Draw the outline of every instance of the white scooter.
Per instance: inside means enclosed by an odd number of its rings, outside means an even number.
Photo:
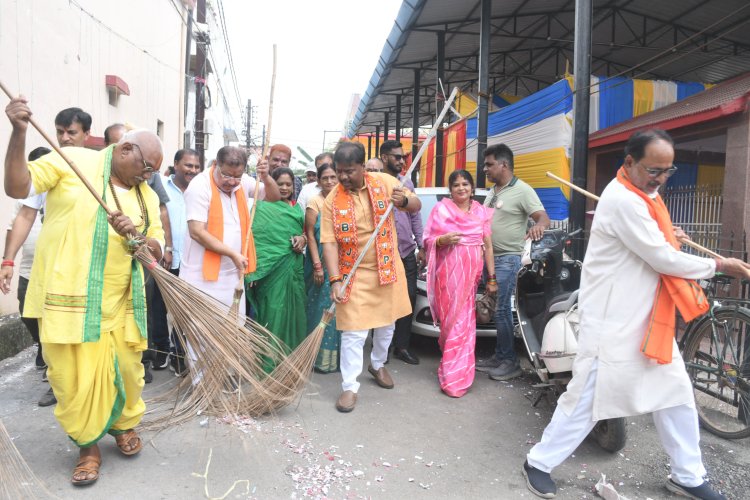
[[[577,302],[581,271],[581,262],[569,258],[565,253],[566,248],[580,229],[569,234],[560,229],[546,230],[540,241],[532,242],[530,252],[518,274],[516,292],[516,312],[518,319],[516,333],[523,341],[533,367],[541,382],[533,387],[551,390],[557,395],[563,392],[572,375],[572,366],[576,355],[579,323]],[[624,447],[626,439],[626,426],[624,418],[599,421],[592,433],[601,447],[610,452],[616,452]],[[533,403],[535,407],[549,391],[542,391]]]

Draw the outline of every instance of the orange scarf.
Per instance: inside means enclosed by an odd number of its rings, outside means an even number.
[[[244,190],[241,185],[235,192],[240,221],[242,242],[242,254],[248,258],[248,265],[244,272],[247,274],[255,271],[256,261],[254,242],[251,233],[247,239],[249,229],[249,212]],[[221,194],[214,179],[214,171],[216,167],[211,167],[209,174],[211,189],[211,196],[208,214],[207,231],[219,240],[223,242],[223,209],[221,199]],[[203,276],[206,281],[217,281],[219,273],[222,255],[206,249],[203,264]]]
[[[656,360],[661,364],[669,364],[672,360],[672,352],[675,334],[675,309],[679,310],[684,320],[688,322],[708,311],[709,306],[703,291],[695,281],[661,274],[647,330],[642,341],[641,350],[645,356]],[[617,180],[645,201],[651,216],[657,223],[665,238],[675,249],[680,250],[680,245],[674,234],[674,230],[669,213],[662,199],[658,194],[653,199],[632,184],[624,167],[621,167],[617,174]]]
[[[339,261],[339,267],[344,279],[350,274],[359,254],[355,209],[352,195],[340,185],[336,185],[333,201],[332,219],[335,237],[338,245]],[[387,285],[396,281],[396,270],[394,256],[394,232],[393,214],[391,213],[376,237],[375,244],[380,285]],[[389,199],[387,191],[382,181],[375,176],[365,174],[365,183],[372,207],[373,222],[376,227],[389,205]],[[342,302],[347,302],[354,282],[353,276],[346,289]]]

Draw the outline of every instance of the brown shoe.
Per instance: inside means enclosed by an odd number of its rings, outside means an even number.
[[[351,412],[355,407],[357,400],[357,394],[352,391],[348,390],[343,392],[338,399],[336,405],[336,409],[341,412],[346,413]]]
[[[385,367],[382,367],[376,371],[371,364],[368,368],[369,373],[375,378],[376,382],[380,387],[388,389],[392,389],[394,387],[394,383],[389,373]]]

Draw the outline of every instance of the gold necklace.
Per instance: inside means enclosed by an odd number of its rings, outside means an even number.
[[[135,185],[136,192],[136,196],[138,203],[142,222],[135,226],[138,227],[144,224],[144,228],[141,233],[145,236],[150,224],[149,216],[145,204],[139,185]],[[118,197],[110,175],[108,182],[114,200],[117,208],[120,212],[124,214]]]

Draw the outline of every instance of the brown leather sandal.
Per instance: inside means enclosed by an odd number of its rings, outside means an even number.
[[[99,476],[99,471],[101,463],[101,457],[92,455],[87,455],[89,456],[80,457],[76,467],[74,468],[71,480],[72,484],[76,486],[83,486],[92,484],[98,480]],[[78,474],[84,474],[84,479],[75,479]],[[90,475],[94,475],[91,477],[87,477]]]
[[[143,446],[142,441],[135,430],[131,429],[122,434],[114,435],[117,446],[124,455],[131,456],[140,452]]]

